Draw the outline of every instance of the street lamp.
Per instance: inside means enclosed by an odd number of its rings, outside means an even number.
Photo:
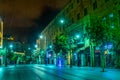
[[[40,35],[39,38],[42,39],[43,37],[44,36]]]
[[[80,37],[80,35],[77,34],[76,37],[78,40]]]
[[[28,50],[32,49],[30,48],[29,46]]]
[[[11,52],[13,52],[13,44],[10,44],[9,47]]]
[[[44,39],[45,43],[44,41],[44,50],[46,47],[46,36],[40,35],[39,37],[40,39]]]
[[[49,47],[51,50],[52,46],[52,45],[50,45]]]
[[[42,35],[39,36],[39,37],[41,48],[42,49],[43,49],[45,50],[41,52],[43,53],[46,53],[46,48],[47,50],[46,45],[46,36]],[[47,58],[47,54],[45,54],[45,58],[46,62],[45,61],[46,65],[48,62]],[[43,45],[43,46],[42,47],[42,45]]]
[[[63,18],[62,20],[61,18],[60,23],[62,23],[63,25],[64,22]]]
[[[12,50],[13,46],[11,43],[9,46]]]
[[[37,46],[39,45],[35,44],[35,48],[39,47]]]

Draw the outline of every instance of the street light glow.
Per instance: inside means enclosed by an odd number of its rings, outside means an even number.
[[[52,45],[48,46],[51,48],[52,48]]]
[[[63,25],[64,22],[63,18],[62,20],[61,18],[60,23],[62,23]]]
[[[35,48],[37,48],[38,47],[36,43]]]
[[[40,36],[41,40],[43,37],[41,34]]]
[[[13,45],[11,43],[9,47],[12,48],[13,48]]]
[[[76,35],[76,38],[80,38],[80,35]]]
[[[28,48],[29,51],[31,48]]]

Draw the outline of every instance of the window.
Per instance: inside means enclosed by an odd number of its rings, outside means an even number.
[[[73,2],[71,5],[71,10],[73,7]]]
[[[94,11],[97,7],[97,2],[96,0],[93,4],[93,9]]]
[[[112,23],[111,26],[111,28],[114,28],[114,23]]]
[[[74,21],[73,16],[71,19],[72,24]]]
[[[103,17],[102,21],[103,19],[105,22],[106,18],[107,17]]]
[[[109,16],[111,18],[115,17],[114,16],[112,12]]]
[[[101,21],[102,23],[102,24],[106,25],[107,18],[104,16]]]
[[[84,8],[84,15],[85,17],[88,13],[87,12],[87,8]]]
[[[69,6],[66,10],[66,13],[69,12]]]
[[[118,10],[118,17],[120,20],[120,10]]]
[[[77,16],[77,20],[81,19],[80,18],[80,13],[78,13]]]
[[[81,0],[77,0],[77,3],[81,2],[79,1]]]
[[[108,2],[110,0],[105,0],[105,2]]]

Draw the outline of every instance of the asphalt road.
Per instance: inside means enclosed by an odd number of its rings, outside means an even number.
[[[64,68],[49,66],[32,65],[20,65],[14,66],[15,65],[11,66],[5,67],[0,67],[0,80],[118,80],[116,79],[120,80],[120,78],[119,77],[115,79],[116,78],[109,78],[109,76],[107,74],[103,73],[93,70],[81,70],[77,68],[77,69]]]

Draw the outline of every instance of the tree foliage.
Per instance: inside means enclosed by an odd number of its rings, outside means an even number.
[[[115,46],[116,51],[117,50],[120,50],[120,27],[118,27],[116,26],[113,31],[113,42]]]
[[[62,49],[63,54],[62,52],[63,56],[66,52],[67,54],[67,48],[68,44],[67,41],[68,43],[67,35],[64,33],[62,33],[57,36],[56,37],[54,40],[54,44],[53,42],[54,45],[54,49],[56,53],[59,53]]]
[[[116,25],[113,26],[115,27],[110,27],[110,24],[102,24],[102,21],[98,20],[94,21],[93,19],[92,27],[91,25],[89,28],[87,28],[89,36],[91,40],[91,42],[93,42],[97,44],[98,45],[100,45],[102,51],[102,48],[105,44],[109,42],[113,43],[114,49],[114,50],[116,53],[116,61],[115,59],[116,63],[115,63],[117,68],[118,66],[120,69],[120,26]]]
[[[114,49],[116,53],[116,58],[115,62],[116,66],[114,67],[119,68],[120,68],[120,27],[118,26],[116,26],[113,31],[113,37]]]
[[[90,38],[90,39],[92,42],[97,44],[98,45],[102,45],[107,42],[111,42],[113,34],[111,31],[112,31],[112,27],[111,29],[108,25],[103,24],[98,20],[95,21],[91,24],[93,25],[89,27],[88,30],[88,34]]]

